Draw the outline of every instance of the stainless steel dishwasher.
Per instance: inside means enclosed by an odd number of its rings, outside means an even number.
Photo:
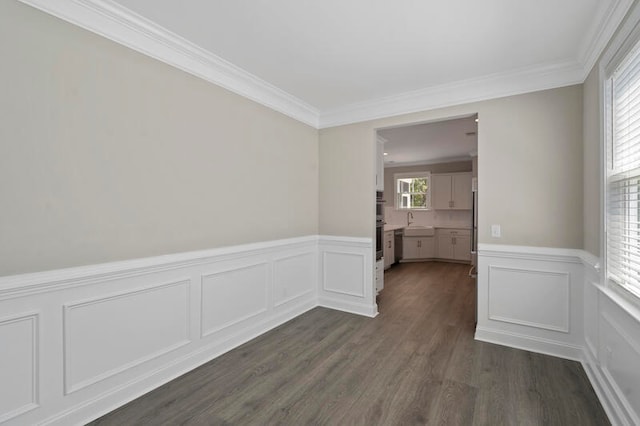
[[[394,232],[394,259],[395,263],[397,263],[402,259],[403,255],[403,229],[396,229]]]

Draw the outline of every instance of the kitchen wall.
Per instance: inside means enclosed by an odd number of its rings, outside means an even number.
[[[0,276],[21,273],[313,234],[318,233],[318,131],[268,108],[15,1],[1,1],[0,6],[0,55],[3,59],[0,104],[0,193],[2,197],[0,215]]]
[[[472,172],[472,162],[471,159],[468,161],[461,161],[423,165],[396,167],[384,167],[384,195],[387,206],[394,206],[394,174],[399,173],[403,173],[424,172],[428,171],[432,173]]]
[[[394,173],[401,173],[422,172],[429,171],[432,173],[472,172],[472,160],[468,161],[462,161],[415,166],[395,167],[385,167],[384,172],[385,187],[384,196],[386,201],[385,210],[385,220],[388,224],[401,225],[407,225],[407,211],[396,211],[394,204]],[[432,210],[428,211],[414,211],[412,221],[414,225],[433,226],[456,226],[469,227],[471,223],[471,211],[443,211]]]
[[[320,130],[320,233],[372,237],[374,228],[373,207],[374,182],[374,164],[373,157],[376,128],[442,120],[479,113],[478,144],[479,198],[479,242],[518,245],[575,248],[582,248],[583,153],[582,148],[582,85],[577,85],[388,118]],[[490,235],[490,224],[501,224],[502,237],[493,239]]]

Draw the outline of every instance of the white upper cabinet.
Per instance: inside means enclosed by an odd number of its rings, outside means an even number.
[[[385,141],[382,137],[378,137],[376,147],[377,147],[376,154],[376,191],[384,191],[384,145]]]
[[[432,198],[432,208],[439,210],[470,210],[472,206],[472,188],[471,184],[472,178],[472,173],[453,173],[449,174],[431,174]]]

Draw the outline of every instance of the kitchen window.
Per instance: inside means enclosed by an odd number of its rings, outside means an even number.
[[[607,278],[609,282],[626,290],[635,297],[640,297],[640,44],[636,44],[608,76],[605,85],[606,198],[605,212],[606,216],[606,258]]]
[[[420,173],[400,173],[394,174],[395,190],[395,207],[399,210],[425,210],[429,209],[431,205],[430,176],[430,172],[422,172]]]

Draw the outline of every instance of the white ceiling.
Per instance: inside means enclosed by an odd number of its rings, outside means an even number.
[[[378,135],[383,137],[385,141],[384,150],[387,154],[384,158],[385,166],[388,167],[435,163],[451,161],[471,160],[471,154],[477,155],[477,131],[478,127],[474,116],[443,121],[379,130]]]
[[[321,0],[241,0],[233,1],[211,0],[19,0],[215,83],[316,127],[323,127],[560,86],[582,82],[631,4],[631,0],[549,0],[527,1],[501,0]]]
[[[168,0],[117,0],[123,5],[321,110],[325,110],[451,82],[540,65],[577,60],[586,48],[590,30],[599,24],[601,6],[611,4],[612,0],[549,0],[527,1],[501,0],[430,0],[330,0],[226,1],[192,0],[188,2]]]

